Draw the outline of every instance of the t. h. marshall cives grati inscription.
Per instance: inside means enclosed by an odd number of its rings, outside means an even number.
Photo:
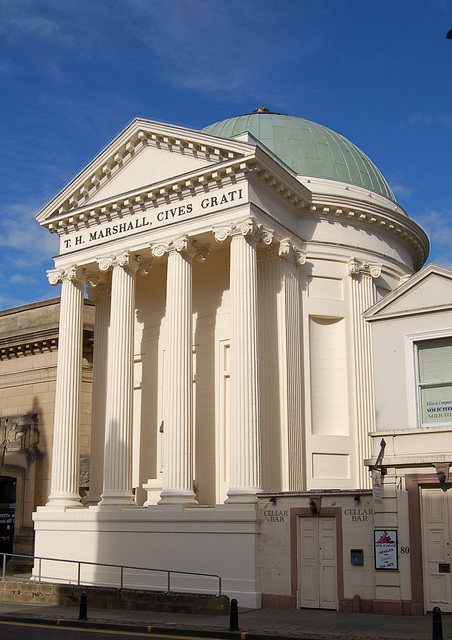
[[[185,218],[195,218],[217,209],[235,204],[244,199],[244,189],[226,189],[218,191],[215,195],[209,195],[201,194],[191,199],[189,203],[179,204],[174,203],[151,211],[144,211],[144,215],[135,212],[129,220],[108,221],[92,226],[87,226],[72,233],[65,234],[61,239],[60,250],[61,254],[73,251],[85,246],[104,242],[117,237],[123,237],[142,232],[151,228],[158,228],[180,221]]]

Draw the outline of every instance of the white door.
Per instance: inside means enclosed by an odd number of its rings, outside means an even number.
[[[423,568],[424,574],[424,597],[426,611],[431,611],[435,606],[439,606],[443,612],[452,612],[452,595],[450,550],[452,509],[452,491],[445,491],[440,488],[424,488],[421,493],[422,517]]]
[[[299,517],[298,522],[298,600],[297,607],[302,608],[308,608],[337,609],[336,536],[336,525],[334,517]]]

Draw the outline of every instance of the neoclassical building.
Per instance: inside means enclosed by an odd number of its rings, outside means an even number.
[[[423,266],[428,253],[427,235],[400,207],[382,174],[364,153],[341,135],[307,120],[258,109],[252,114],[231,118],[198,131],[141,119],[134,120],[37,215],[39,223],[60,237],[60,251],[48,279],[62,288],[50,496],[34,515],[36,555],[222,575],[224,591],[245,606],[312,606],[351,609],[356,594],[369,602],[376,598],[372,537],[372,492],[365,460],[371,457],[369,432],[376,431],[370,326],[362,314]],[[82,503],[79,493],[80,386],[82,361],[82,314],[85,291],[95,305],[89,495]],[[72,580],[69,566],[52,563],[48,576]],[[350,568],[350,545],[361,549],[367,562]],[[110,568],[91,569],[93,582],[109,583]],[[186,578],[184,588],[210,590],[209,583]]]

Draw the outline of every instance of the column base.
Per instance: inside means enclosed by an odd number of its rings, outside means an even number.
[[[54,507],[59,508],[83,508],[79,494],[71,493],[62,493],[51,493],[45,506],[45,507],[50,509]]]
[[[172,490],[163,490],[160,495],[160,500],[156,503],[159,505],[170,505],[193,506],[198,506],[198,501],[196,500],[194,492],[187,490],[178,490],[180,491]]]
[[[231,489],[227,492],[228,497],[225,501],[225,504],[237,503],[246,504],[253,504],[258,502],[258,494],[263,493],[262,489],[258,488],[246,488],[242,489]]]
[[[116,491],[109,491],[103,493],[101,497],[100,501],[97,506],[101,508],[104,507],[127,508],[138,508],[133,496],[130,492]]]

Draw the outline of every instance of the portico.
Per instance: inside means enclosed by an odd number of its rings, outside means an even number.
[[[51,493],[46,508],[61,509],[81,507],[77,486],[79,472],[77,444],[81,355],[80,319],[83,302],[83,285],[88,285],[88,296],[96,302],[96,333],[101,339],[96,343],[93,388],[93,440],[91,458],[93,488],[87,501],[89,505],[97,504],[101,507],[137,507],[132,484],[132,442],[135,291],[137,277],[152,278],[152,261],[166,261],[166,330],[170,336],[165,354],[165,375],[163,404],[165,443],[163,458],[162,489],[159,504],[198,505],[193,489],[193,357],[192,260],[208,261],[210,251],[201,239],[184,236],[149,244],[147,260],[131,251],[96,259],[96,263],[76,265],[48,272],[49,282],[62,285],[60,339]],[[229,457],[234,460],[226,503],[255,503],[257,494],[262,493],[259,376],[257,274],[258,252],[271,247],[279,262],[299,266],[304,263],[304,255],[289,238],[277,239],[274,232],[251,216],[211,230],[210,241],[227,246],[230,259],[231,321],[231,342],[239,346],[231,353],[231,412],[231,424],[237,428],[231,431]],[[291,270],[287,275],[283,267],[280,276],[282,283],[294,276]],[[94,502],[96,496],[102,484],[101,498]]]

